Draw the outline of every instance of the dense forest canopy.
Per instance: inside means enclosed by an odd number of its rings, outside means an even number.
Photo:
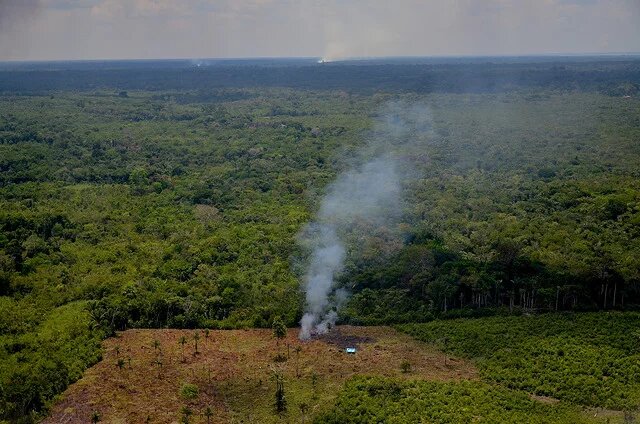
[[[392,228],[372,230],[365,225],[351,230],[346,266],[338,282],[352,294],[340,315],[343,322],[366,324],[429,321],[434,317],[549,310],[631,309],[640,302],[640,61],[631,57],[615,59],[421,63],[234,63],[203,67],[159,63],[112,66],[76,64],[3,65],[0,75],[0,269],[0,418],[17,419],[39,411],[99,357],[99,341],[113,331],[132,327],[229,328],[270,326],[276,316],[295,326],[304,308],[300,282],[307,253],[296,237],[314,215],[325,189],[365,141],[381,108],[392,99],[418,103],[430,109],[431,123],[423,149],[407,158],[420,174],[403,188],[402,220]]]
[[[394,60],[364,60],[316,63],[316,59],[209,60],[137,61],[103,62],[99,61],[50,63],[22,62],[0,64],[0,92],[36,93],[51,90],[92,90],[104,88],[118,88],[126,90],[205,90],[225,88],[270,87],[287,87],[301,89],[342,90],[367,93],[395,91],[425,93],[501,92],[505,90],[542,88],[564,90],[604,91],[612,93],[637,93],[640,79],[640,62],[636,56],[587,57],[497,57],[424,59],[420,58],[398,58]]]

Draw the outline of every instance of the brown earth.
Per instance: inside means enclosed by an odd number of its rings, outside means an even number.
[[[69,387],[52,409],[44,424],[89,423],[95,411],[99,414],[101,423],[178,423],[183,417],[182,408],[187,407],[193,412],[189,423],[207,423],[204,412],[208,406],[215,412],[210,423],[232,423],[303,422],[330,407],[345,380],[355,375],[378,375],[412,379],[447,380],[476,379],[476,370],[470,362],[449,357],[432,347],[421,343],[388,327],[361,327],[341,326],[334,329],[329,335],[306,342],[299,342],[296,329],[290,329],[286,338],[280,341],[274,339],[271,331],[264,329],[211,331],[207,338],[202,330],[129,330],[105,341],[103,360],[87,371],[81,380]],[[284,415],[276,416],[273,410],[275,387],[273,376],[276,371],[284,377],[288,409]],[[184,383],[197,385],[199,392],[195,399],[184,399],[179,392]],[[356,354],[346,354],[343,348],[354,344],[358,349]],[[411,365],[411,372],[401,372],[401,365],[405,360]],[[200,337],[196,355],[194,336],[197,332]],[[180,340],[183,336],[187,339],[183,351]],[[278,354],[284,362],[274,361]],[[153,347],[156,339],[160,347]]]

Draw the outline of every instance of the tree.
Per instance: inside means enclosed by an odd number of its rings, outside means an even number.
[[[183,406],[181,410],[182,415],[181,420],[182,424],[189,424],[190,422],[190,418],[193,414],[193,412],[189,407],[185,406]]]
[[[95,411],[92,413],[91,422],[95,424],[98,423],[101,419],[101,417],[98,411]]]
[[[14,264],[12,258],[8,255],[2,254],[0,251],[0,295],[4,295],[9,293],[10,288],[11,276],[14,271]]]
[[[446,312],[448,308],[448,299],[456,292],[456,283],[455,276],[443,274],[437,277],[435,281],[431,282],[427,288],[427,293],[436,305],[441,306],[443,311]]]
[[[187,343],[187,340],[185,336],[181,336],[179,340],[180,345],[181,344],[182,362],[185,362],[186,360],[184,353],[185,344]]]
[[[210,424],[210,421],[213,416],[213,412],[211,407],[209,406],[207,406],[205,410],[204,415],[207,420],[207,424]]]
[[[154,363],[158,368],[158,378],[160,379],[162,376],[162,370],[163,364],[159,356],[154,362]]]
[[[196,355],[199,353],[198,348],[198,342],[200,338],[199,332],[197,330],[194,334],[193,339],[194,339],[195,349],[194,355]]]
[[[273,322],[272,326],[273,332],[274,337],[278,340],[278,345],[280,340],[286,337],[287,331],[286,325],[284,323],[280,317],[276,317]]]
[[[133,194],[137,195],[141,195],[145,193],[149,185],[149,176],[147,170],[141,167],[133,169],[129,175],[129,184],[132,188]]]
[[[512,238],[508,238],[501,235],[493,244],[493,247],[496,253],[496,258],[497,262],[501,267],[507,282],[513,281],[515,277],[515,272],[516,264],[520,256],[522,248],[522,244],[518,241]]]
[[[448,337],[443,337],[440,341],[443,347],[443,351],[444,355],[443,354],[444,360],[444,365],[447,366],[447,351],[448,347],[449,339]]]

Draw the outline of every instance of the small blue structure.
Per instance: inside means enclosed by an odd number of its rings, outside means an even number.
[[[345,349],[346,353],[351,354],[355,354],[357,350],[355,347],[348,347]]]

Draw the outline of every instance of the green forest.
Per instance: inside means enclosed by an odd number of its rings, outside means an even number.
[[[630,410],[640,407],[639,329],[640,272],[640,61],[493,65],[457,64],[452,75],[446,65],[353,65],[320,67],[257,65],[202,70],[158,69],[145,81],[141,69],[76,69],[72,72],[0,68],[0,421],[28,423],[40,420],[58,394],[101,358],[100,342],[117,331],[132,328],[233,328],[270,327],[276,318],[296,327],[304,310],[304,294],[301,285],[307,253],[297,235],[314,216],[327,187],[365,143],[382,108],[391,100],[423,105],[430,111],[430,126],[421,132],[421,151],[404,152],[418,175],[403,187],[404,201],[397,206],[402,218],[393,228],[354,227],[339,284],[351,294],[339,312],[339,322],[360,325],[394,325],[417,338],[477,362],[482,383],[396,382],[380,378],[360,378],[347,383],[333,412],[323,415],[319,422],[406,422],[405,410],[426,422],[468,422],[472,406],[496,411],[508,404],[508,414],[486,420],[500,422],[584,422],[575,405]],[[561,406],[536,404],[524,392],[561,399]],[[448,403],[445,396],[474,400],[465,410]],[[440,416],[419,415],[426,404]]]

